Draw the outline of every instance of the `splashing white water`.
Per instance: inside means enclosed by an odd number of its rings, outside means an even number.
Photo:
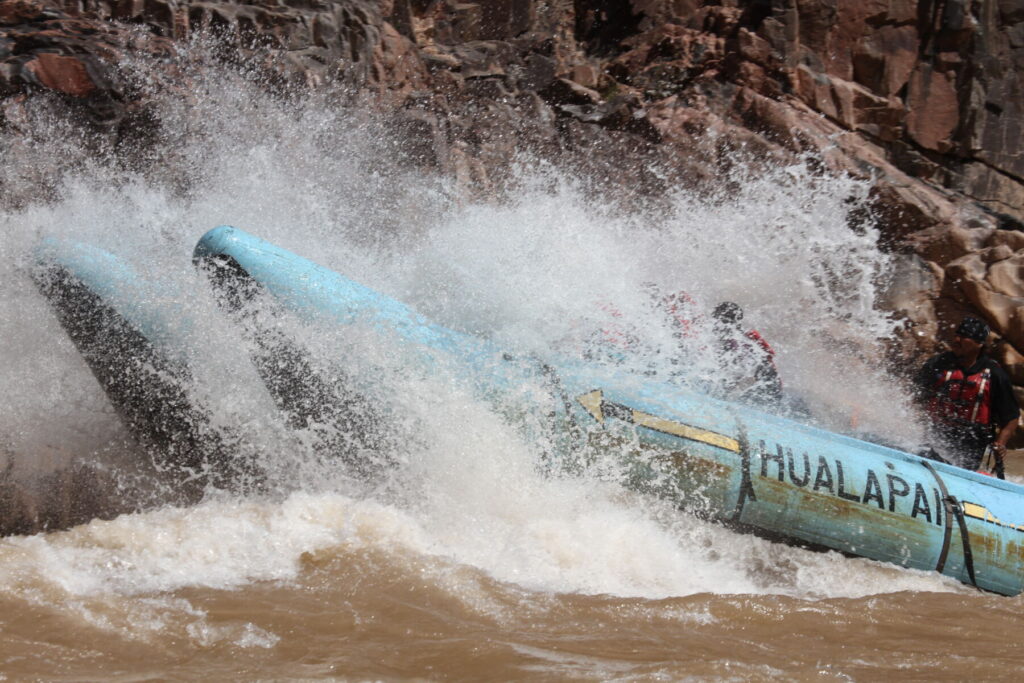
[[[215,224],[232,223],[409,303],[443,323],[492,338],[515,352],[544,355],[585,329],[607,324],[601,306],[612,305],[657,353],[635,361],[660,373],[674,339],[665,321],[652,313],[645,285],[686,292],[705,310],[720,300],[736,300],[775,347],[787,390],[805,398],[821,418],[846,427],[855,412],[861,424],[896,439],[908,439],[905,403],[872,354],[876,339],[889,333],[887,316],[874,308],[875,288],[887,264],[870,229],[850,230],[851,212],[862,208],[868,187],[852,180],[819,177],[802,164],[729,180],[738,192],[711,198],[677,192],[661,219],[628,214],[551,167],[517,169],[519,190],[500,201],[457,204],[442,180],[385,163],[392,140],[366,110],[340,108],[325,97],[291,101],[270,98],[228,71],[197,73],[196,101],[159,100],[166,140],[153,152],[167,161],[166,172],[134,173],[63,136],[59,111],[38,115],[35,153],[3,174],[45,175],[41,160],[63,155],[74,161],[54,185],[53,197],[0,213],[1,318],[5,336],[0,382],[8,389],[0,406],[0,437],[19,458],[46,452],[65,458],[96,458],[126,438],[105,398],[24,273],[32,247],[42,235],[70,238],[110,250],[181,298],[205,343],[190,351],[196,387],[216,426],[235,426],[263,456],[279,490],[270,500],[214,500],[190,510],[167,509],[93,524],[62,534],[0,541],[0,570],[10,591],[28,576],[66,595],[152,593],[188,586],[233,587],[250,581],[294,578],[301,554],[351,542],[395,546],[481,568],[501,580],[540,590],[660,597],[705,592],[776,592],[812,596],[860,595],[879,590],[946,589],[945,579],[783,548],[695,521],[603,482],[544,478],[536,471],[541,446],[524,441],[495,414],[448,384],[427,385],[402,376],[401,353],[389,354],[392,375],[380,387],[404,386],[401,466],[381,498],[360,499],[330,490],[340,484],[285,425],[246,357],[246,343],[219,312],[189,260],[195,240]],[[363,360],[344,359],[345,335],[282,321],[318,361],[359,367]],[[698,358],[690,374],[710,371]]]

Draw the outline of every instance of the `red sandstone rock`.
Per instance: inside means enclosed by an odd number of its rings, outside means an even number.
[[[38,20],[43,17],[43,3],[33,2],[29,0],[4,0],[0,5],[0,26],[12,26]]]
[[[939,72],[922,63],[911,77],[908,104],[907,126],[909,135],[921,146],[939,152],[948,152],[952,144],[951,137],[959,121],[959,108],[958,95],[951,72]]]
[[[969,228],[962,226],[955,225],[951,226],[938,226],[920,232],[914,237],[915,243],[915,251],[924,258],[937,264],[944,269],[948,264],[969,254],[976,253],[983,249],[997,231],[983,228]]]
[[[990,247],[1005,245],[1009,247],[1011,251],[1016,252],[1024,250],[1024,232],[1004,230],[994,230],[984,245]]]
[[[1004,341],[996,346],[994,355],[997,361],[1006,369],[1014,384],[1024,385],[1024,356],[1011,345]]]
[[[557,105],[598,105],[602,100],[601,95],[596,91],[564,78],[557,78],[539,93],[545,101]]]
[[[896,96],[906,84],[917,62],[919,45],[917,30],[913,25],[900,25],[896,26],[883,26],[877,31],[867,36],[863,42],[855,48],[853,56],[854,76],[855,80],[883,96]]]
[[[80,58],[63,56],[49,53],[41,53],[25,65],[25,69],[32,73],[38,80],[40,84],[50,89],[76,97],[85,97],[96,90],[96,85],[91,78],[85,65]]]
[[[1016,298],[1021,300],[1022,305],[1024,305],[1024,251],[1015,255],[1008,247],[1003,246],[1006,256],[991,264],[986,279],[991,288],[997,293]]]
[[[389,24],[385,23],[381,25],[380,42],[374,52],[374,66],[373,79],[379,86],[381,92],[387,93],[387,97],[396,102],[402,102],[410,92],[426,89],[429,78],[426,68],[413,44]]]

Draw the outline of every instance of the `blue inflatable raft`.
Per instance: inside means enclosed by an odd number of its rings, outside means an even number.
[[[507,410],[509,401],[523,401],[522,383],[529,380],[546,388],[546,396],[517,409],[538,414],[551,429],[557,457],[570,466],[585,467],[594,449],[611,449],[620,454],[632,485],[669,498],[688,510],[737,528],[787,542],[845,553],[923,570],[933,570],[988,591],[1014,596],[1021,592],[1024,557],[1024,487],[733,404],[693,394],[672,385],[651,383],[642,377],[616,374],[573,361],[551,362],[514,358],[483,340],[430,322],[403,304],[303,258],[235,228],[223,226],[206,233],[195,249],[196,262],[230,266],[233,272],[255,283],[287,308],[318,322],[367,324],[400,341],[418,354],[425,368],[438,362],[460,368],[482,394]]]
[[[192,373],[187,358],[192,342],[192,323],[177,297],[163,285],[140,276],[131,266],[104,250],[75,241],[46,240],[38,247],[32,278],[134,438],[145,450],[159,469],[171,477],[178,502],[195,502],[201,498],[207,485],[236,488],[241,484],[252,485],[258,480],[253,467],[237,454],[238,432],[209,427],[209,412],[191,396]]]

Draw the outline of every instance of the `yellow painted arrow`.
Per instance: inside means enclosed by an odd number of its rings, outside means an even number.
[[[662,418],[612,402],[604,401],[602,390],[599,389],[577,397],[577,401],[600,423],[604,423],[606,417],[612,417],[659,432],[690,440],[704,443],[734,452],[740,452],[740,443],[735,439],[725,435]]]

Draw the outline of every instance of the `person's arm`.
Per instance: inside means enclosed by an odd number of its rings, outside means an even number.
[[[1020,415],[1020,410],[1013,392],[1011,380],[1002,368],[997,366],[993,372],[992,399],[994,411],[993,415],[999,428],[992,446],[1000,456],[1005,452],[1008,441],[1013,435],[1017,428]]]
[[[1013,418],[1004,424],[1000,429],[993,444],[993,448],[995,449],[997,454],[1001,455],[1005,453],[1007,446],[1009,440],[1015,432],[1018,425],[1018,418]]]

